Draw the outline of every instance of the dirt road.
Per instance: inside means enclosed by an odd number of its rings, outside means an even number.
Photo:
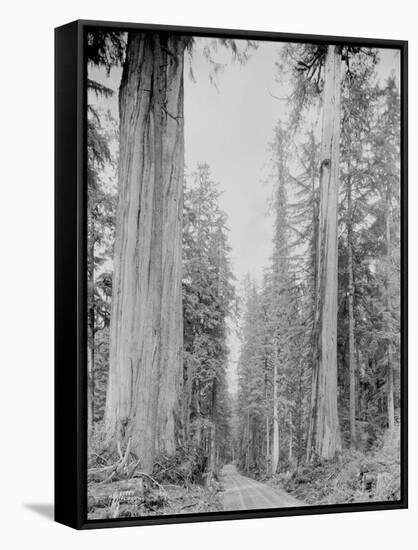
[[[225,465],[222,471],[222,482],[225,488],[224,497],[224,511],[241,510],[251,510],[267,508],[278,508],[300,506],[305,505],[281,489],[277,489],[239,474],[234,465]]]

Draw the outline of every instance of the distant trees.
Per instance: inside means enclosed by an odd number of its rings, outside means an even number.
[[[385,288],[386,301],[385,324],[386,328],[385,335],[387,342],[387,403],[388,425],[391,430],[395,426],[395,373],[399,376],[397,365],[399,365],[399,359],[394,361],[394,355],[399,355],[399,333],[397,329],[399,325],[400,303],[399,305],[400,271],[399,257],[400,243],[399,224],[400,216],[400,191],[399,187],[400,171],[400,99],[395,80],[392,76],[387,82],[382,95],[384,99],[383,110],[377,122],[382,134],[378,138],[378,154],[376,159],[375,168],[380,168],[379,189],[380,201],[385,204],[384,212],[385,224],[385,247],[386,251],[385,264]]]
[[[112,97],[114,91],[95,80],[89,77],[87,81],[88,98],[87,121],[87,274],[88,328],[87,371],[88,393],[87,397],[88,411],[88,431],[90,440],[95,422],[102,419],[104,411],[108,372],[109,350],[109,328],[111,312],[112,279],[113,275],[112,263],[116,202],[116,190],[114,184],[117,156],[111,149],[117,139],[116,122],[100,108],[100,99]],[[122,33],[98,31],[94,33],[88,33],[86,41],[86,51],[89,68],[103,68],[107,73],[122,61],[124,47]]]
[[[229,256],[230,250],[227,238],[226,216],[219,206],[219,191],[211,179],[208,164],[199,164],[195,172],[186,181],[183,233],[183,305],[184,347],[182,409],[182,439],[185,444],[191,442],[204,448],[208,455],[207,476],[213,475],[221,456],[225,457],[229,435],[228,418],[230,414],[226,384],[226,372],[228,356],[227,337],[228,327],[227,320],[234,312],[235,294]]]
[[[376,240],[377,258],[375,266],[377,289],[371,305],[376,324],[380,328],[378,335],[380,348],[375,357],[379,371],[383,370],[384,387],[386,391],[386,409],[388,427],[393,430],[399,406],[399,372],[400,352],[399,343],[400,303],[400,126],[400,105],[399,92],[394,78],[390,77],[379,92],[378,113],[375,123],[372,146],[374,151],[373,164],[375,199],[373,211],[375,221],[371,229]]]
[[[343,83],[343,109],[341,175],[342,186],[340,200],[339,217],[342,230],[339,239],[339,299],[338,340],[340,371],[339,377],[340,395],[340,417],[343,424],[347,443],[354,447],[368,448],[383,428],[395,426],[391,419],[392,415],[391,396],[394,396],[393,415],[400,384],[394,385],[392,391],[389,364],[395,365],[395,379],[399,380],[399,264],[395,258],[399,258],[399,191],[400,187],[399,160],[400,149],[399,94],[392,77],[382,87],[375,84],[376,59],[362,55],[352,62],[352,76]],[[389,223],[391,236],[396,240],[395,250],[389,251],[390,261],[387,261],[388,244],[387,235],[388,203],[390,212],[398,218],[396,224]],[[393,196],[389,202],[386,194],[388,178]],[[391,363],[391,349],[396,349],[396,360]],[[390,302],[396,295],[394,308]],[[385,270],[389,266],[390,278]],[[392,119],[388,123],[389,111]]]
[[[105,334],[108,330],[110,318],[112,283],[112,274],[107,263],[112,251],[112,246],[114,235],[115,194],[113,189],[106,183],[103,172],[113,172],[115,160],[111,150],[110,145],[114,137],[109,129],[104,126],[98,109],[92,101],[89,106],[87,125],[87,154],[88,158],[87,181],[88,192],[87,217],[87,234],[88,320],[88,425],[90,434],[93,427],[94,420],[102,416],[103,412],[103,378],[100,366],[103,358],[108,352],[108,343]],[[92,80],[88,80],[88,93],[96,98],[113,94],[111,90]],[[114,121],[109,121],[111,128]]]
[[[298,266],[291,254],[296,242],[290,233],[292,228],[290,210],[287,199],[287,191],[291,178],[287,165],[289,152],[289,134],[278,124],[274,130],[274,136],[271,147],[273,174],[275,185],[273,205],[274,219],[273,252],[270,265],[265,274],[262,288],[258,289],[253,281],[248,280],[246,284],[246,298],[242,330],[242,346],[238,364],[239,386],[240,447],[243,467],[248,471],[255,468],[274,474],[278,468],[280,457],[286,456],[289,463],[300,459],[305,419],[302,414],[306,391],[306,380],[303,361],[306,348],[300,344],[305,322],[303,281],[299,279]]]
[[[271,461],[270,450],[271,421],[273,412],[271,398],[272,393],[271,380],[271,362],[268,354],[269,344],[264,338],[265,326],[265,318],[262,311],[262,298],[253,281],[247,278],[245,285],[245,300],[242,318],[241,338],[242,340],[238,365],[238,381],[239,385],[237,409],[238,431],[237,453],[240,466],[248,473],[254,467],[260,470],[268,469]]]
[[[339,327],[344,327],[340,336],[340,361],[348,366],[348,401],[349,445],[355,449],[358,442],[358,401],[357,397],[359,389],[358,369],[359,350],[358,325],[359,321],[358,298],[358,287],[359,229],[367,224],[366,219],[374,191],[369,151],[371,146],[373,120],[377,106],[377,92],[373,80],[376,62],[375,58],[363,55],[351,60],[351,71],[349,76],[343,80],[342,89],[341,163],[341,184],[339,218],[339,224],[344,229],[339,240],[339,291],[340,313]],[[344,422],[348,416],[342,415]],[[347,377],[343,377],[343,384]]]

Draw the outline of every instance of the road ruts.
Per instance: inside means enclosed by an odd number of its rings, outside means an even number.
[[[222,471],[222,482],[224,486],[224,511],[243,510],[250,510],[272,508],[277,508],[303,506],[304,503],[296,499],[284,491],[253,480],[238,473],[234,465],[226,465]]]

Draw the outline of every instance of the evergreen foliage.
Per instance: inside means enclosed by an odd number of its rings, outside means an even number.
[[[399,329],[400,325],[399,299],[400,201],[399,192],[400,124],[399,91],[392,75],[382,86],[376,79],[377,54],[361,50],[346,52],[351,56],[342,83],[342,103],[338,247],[339,251],[338,295],[338,411],[345,450],[350,447],[350,383],[348,362],[350,269],[353,288],[355,431],[354,447],[361,457],[379,448],[390,424],[390,399],[393,392],[395,426],[399,423],[400,375]],[[318,207],[319,145],[314,130],[302,132],[291,114],[287,131],[279,124],[274,129],[271,151],[276,183],[274,205],[275,227],[272,258],[260,289],[248,278],[242,326],[242,344],[239,362],[239,389],[238,406],[240,422],[237,443],[242,469],[259,476],[269,474],[272,434],[272,365],[275,359],[274,341],[277,345],[280,442],[279,472],[293,471],[304,464],[309,408],[308,404],[312,371],[313,295],[316,284],[316,255]],[[286,51],[286,62],[296,59],[296,49],[315,57],[308,47],[300,46]],[[295,82],[295,95],[290,98],[296,109],[299,99],[299,83]],[[297,63],[294,75],[314,70]],[[310,110],[321,108],[312,92]],[[289,135],[293,136],[295,146],[289,147]],[[394,382],[391,390],[389,375],[392,370]],[[348,261],[348,247],[352,252],[351,266]],[[343,449],[345,460],[352,460]],[[303,116],[311,117],[307,110]]]

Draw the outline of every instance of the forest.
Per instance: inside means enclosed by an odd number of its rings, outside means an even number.
[[[249,72],[261,45],[254,41],[196,38],[161,32],[96,30],[87,33],[87,187],[88,199],[87,258],[88,498],[90,519],[193,513],[262,507],[255,492],[273,507],[396,500],[400,498],[401,301],[400,296],[400,94],[398,73],[393,69],[381,78],[381,50],[360,46],[282,43],[270,70],[274,81],[286,80],[286,96],[273,98],[283,109],[283,117],[271,117],[269,143],[265,145],[271,195],[264,208],[271,218],[270,253],[257,277],[249,273],[240,281],[235,274],[230,215],[224,208],[223,186],[212,174],[218,169],[205,161],[205,153],[186,166],[185,127],[185,79],[195,79],[192,70],[199,42],[208,71],[207,86],[215,86],[232,65]],[[217,59],[220,49],[229,60],[225,68]],[[239,492],[243,478],[253,487]],[[235,363],[231,349],[235,341],[238,350]],[[115,90],[111,76],[116,74],[120,80]]]

